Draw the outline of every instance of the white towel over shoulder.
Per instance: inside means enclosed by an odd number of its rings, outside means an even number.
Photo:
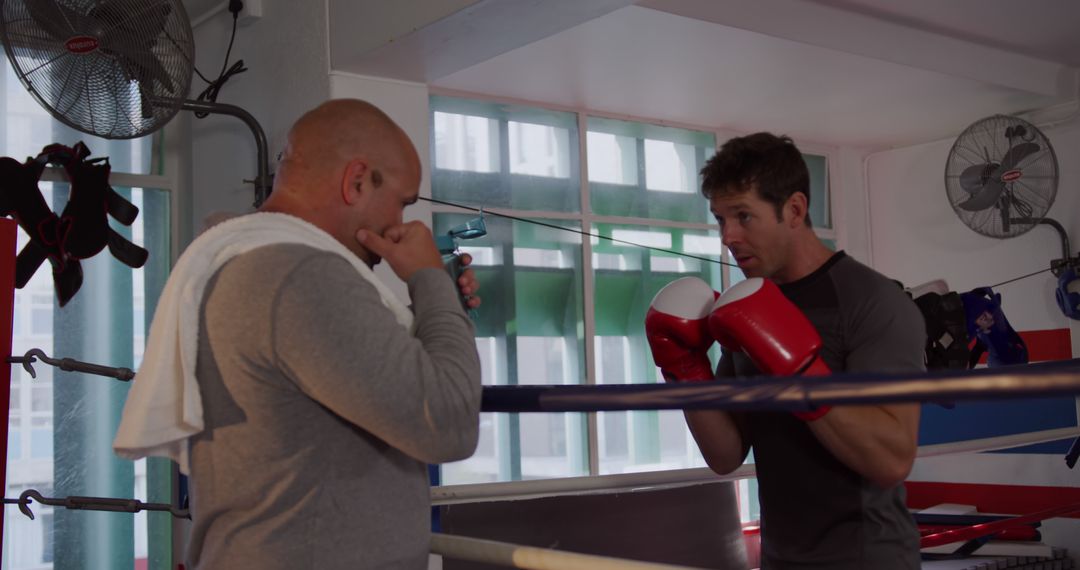
[[[188,438],[204,430],[203,412],[196,373],[200,307],[207,283],[217,270],[233,257],[263,246],[282,243],[297,243],[339,254],[350,262],[364,279],[372,283],[399,323],[411,330],[413,319],[411,311],[379,280],[365,263],[328,233],[296,217],[275,213],[256,213],[235,218],[217,225],[204,233],[187,248],[169,277],[156,308],[143,358],[126,401],[118,431],[112,447],[119,456],[130,459],[162,455],[177,461],[183,473],[189,473]]]

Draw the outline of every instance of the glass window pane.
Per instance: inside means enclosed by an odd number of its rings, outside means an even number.
[[[49,496],[91,496],[134,497],[137,489],[146,487],[145,471],[136,471],[132,462],[117,458],[110,449],[118,418],[129,385],[111,379],[55,370],[40,364],[36,381],[18,367],[12,370],[13,397],[10,422],[6,496],[16,496],[29,487]],[[15,297],[15,313],[34,314],[34,322],[48,322],[48,326],[14,335],[12,351],[19,354],[36,347],[57,358],[67,357],[110,366],[134,367],[136,330],[142,332],[146,324],[133,321],[135,312],[151,313],[169,268],[169,194],[159,190],[113,187],[141,211],[131,228],[113,223],[114,230],[150,251],[150,259],[142,269],[132,270],[111,256],[107,250],[81,263],[84,279],[80,290],[63,309],[56,306],[51,272],[46,264]],[[36,521],[15,515],[5,522],[4,567],[23,568],[69,567],[102,568],[146,567],[148,556],[146,540],[135,541],[135,536],[147,536],[147,518],[83,511],[56,511],[53,515],[35,509]],[[66,184],[42,184],[42,190],[55,209],[65,203],[69,190]],[[25,244],[28,238],[20,231],[19,244]],[[110,548],[99,547],[105,540]]]
[[[584,376],[584,356],[581,257],[581,236],[573,232],[490,216],[485,219],[488,232],[484,237],[460,242],[461,249],[473,255],[483,303],[474,317],[484,385],[551,384],[572,385],[581,383]],[[587,475],[586,424],[584,414],[483,414],[481,418],[480,446],[472,458],[442,466],[442,481],[449,484]],[[433,217],[434,230],[437,236],[473,218],[469,216],[437,213]],[[542,222],[577,230],[581,227],[576,223],[547,219]]]
[[[9,427],[8,438],[8,458],[9,464],[22,458],[22,434],[21,430]]]
[[[31,334],[36,335],[42,335],[47,336],[52,334],[52,311],[48,308],[33,308],[31,311]]]
[[[696,148],[690,145],[671,142],[646,139],[644,143],[645,154],[646,188],[650,190],[688,194],[693,194],[698,191],[697,174]]]
[[[591,208],[596,215],[619,216],[702,223],[709,222],[708,203],[700,193],[699,170],[715,150],[715,136],[711,133],[596,117],[588,117],[587,147]]]
[[[542,211],[580,212],[580,165],[577,114],[520,106],[499,104],[433,95],[430,99],[432,114],[432,147],[433,151],[432,194],[435,199],[468,205]]]
[[[809,206],[811,221],[815,228],[832,228],[832,222],[830,212],[830,197],[828,180],[827,157],[818,155],[802,154],[808,168],[810,181],[810,202]]]
[[[468,460],[442,465],[442,483],[447,484],[474,483],[485,483],[499,481],[500,468],[497,443],[506,437],[500,431],[500,414],[488,413],[480,413],[479,436],[477,447],[473,454]],[[499,340],[493,337],[479,337],[475,340],[481,364],[482,383],[486,386],[505,385],[505,375],[499,375]],[[474,268],[477,259],[474,253]]]
[[[720,290],[722,270],[719,263],[712,262],[722,250],[718,233],[713,231],[643,226],[599,224],[594,228],[598,235],[694,255],[704,259],[689,258],[674,254],[647,250],[623,243],[593,237],[596,335],[595,340],[596,377],[599,384],[632,384],[662,382],[652,359],[644,331],[644,316],[653,297],[663,286],[683,276],[696,275]],[[598,412],[598,439],[601,474],[607,474],[703,466],[704,462],[679,411]]]
[[[589,181],[598,183],[636,186],[638,182],[638,164],[636,140],[632,137],[589,131],[587,135],[587,160]]]
[[[31,405],[30,410],[33,412],[52,412],[52,405],[53,393],[51,384],[42,385],[38,379],[31,387]]]
[[[439,112],[435,112],[433,121],[435,168],[440,169],[486,173],[496,172],[499,168],[498,141],[498,125],[497,121],[481,117]]]
[[[741,269],[735,264],[734,257],[730,252],[730,250],[725,249],[726,259],[729,263],[726,267],[728,274],[727,287],[733,286],[735,284],[746,279],[745,275]]]
[[[509,121],[509,148],[511,173],[554,178],[569,178],[569,131],[564,128]]]
[[[35,429],[31,431],[31,459],[51,459],[53,455],[53,435],[51,429]]]
[[[42,541],[41,556],[43,562],[51,564],[54,560],[54,527],[53,523],[54,515],[52,512],[41,515],[42,521],[41,525],[42,531]]]

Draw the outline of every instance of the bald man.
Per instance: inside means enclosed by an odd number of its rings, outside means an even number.
[[[284,237],[231,258],[209,279],[201,305],[196,373],[204,412],[205,430],[191,439],[191,490],[193,522],[188,554],[189,566],[196,569],[255,568],[264,569],[427,568],[430,506],[426,465],[467,458],[476,447],[481,383],[472,327],[459,302],[458,293],[475,294],[476,280],[469,271],[456,286],[444,269],[429,228],[418,222],[402,223],[402,210],[417,200],[421,169],[416,151],[404,132],[376,107],[358,100],[333,100],[305,114],[293,125],[271,196],[258,213],[225,222],[206,233],[240,232],[253,220],[283,221],[345,246],[340,252]],[[364,267],[372,267],[383,259],[409,287],[412,314],[402,315]]]

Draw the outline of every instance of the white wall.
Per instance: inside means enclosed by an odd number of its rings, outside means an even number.
[[[953,291],[964,291],[978,286],[991,285],[1048,267],[1051,260],[1062,256],[1058,233],[1044,225],[1012,239],[1000,240],[984,237],[965,227],[953,212],[945,195],[944,170],[953,139],[872,154],[867,164],[870,237],[874,268],[912,285],[944,277]],[[977,454],[919,459],[910,478],[917,481],[1047,486],[1080,486],[1080,471],[1068,470],[1060,456],[1027,454]],[[1080,355],[1080,326],[1060,313],[1053,297],[1056,280],[1049,272],[996,288],[1002,294],[1004,312],[1017,331],[1071,328],[1074,355]],[[1057,197],[1048,215],[1066,227],[1074,253],[1080,242],[1080,164],[1072,158],[1080,154],[1080,120],[1044,130],[1055,150],[1059,161],[1060,180]],[[1080,551],[1080,520],[1059,519],[1044,523],[1042,530],[1046,543],[1067,547],[1075,558]]]
[[[868,200],[865,190],[864,160],[869,151],[850,147],[841,147],[833,153],[830,165],[830,188],[832,203],[832,209],[838,244],[850,255],[862,263],[872,266],[873,261],[867,221]]]
[[[329,98],[326,7],[323,0],[316,2],[263,2],[263,17],[238,29],[231,60],[243,59],[249,71],[233,76],[220,92],[217,101],[243,107],[259,121],[269,141],[269,162],[273,171],[288,128],[304,112]],[[212,115],[204,119],[193,121],[192,132],[192,221],[196,234],[209,213],[217,211],[242,212],[251,211],[254,197],[254,186],[241,181],[254,179],[256,172],[256,142],[248,127],[238,119],[230,116]],[[196,65],[209,79],[215,79],[222,66],[229,40],[232,23],[231,13],[223,11],[195,29]],[[204,85],[197,77],[193,85],[193,94],[197,95]]]
[[[945,193],[943,172],[953,139],[873,154],[868,163],[868,189],[870,234],[874,267],[910,285],[944,277],[953,290],[965,291],[975,287],[996,284],[1021,275],[1049,267],[1050,261],[1061,256],[1059,235],[1048,226],[1039,226],[1018,237],[1002,240],[985,237],[967,228],[951,209]],[[1050,272],[1000,287],[1006,316],[1017,330],[1067,328],[1071,322],[1057,308],[1053,295],[1056,281]],[[1059,160],[1060,181],[1057,198],[1048,215],[1065,225],[1073,246],[1080,244],[1080,218],[1075,215],[1080,203],[1080,163],[1069,159],[1080,151],[1080,123],[1074,122],[1045,132],[1053,145]]]

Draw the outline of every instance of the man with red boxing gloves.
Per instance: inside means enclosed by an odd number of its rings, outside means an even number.
[[[718,299],[703,281],[687,277],[669,285],[657,295],[645,321],[653,357],[668,382],[713,380],[706,352],[714,339],[724,347],[715,377],[774,375],[821,375],[833,372],[922,372],[925,324],[917,307],[894,282],[840,252],[833,253],[815,236],[808,213],[809,177],[800,152],[789,138],[760,133],[728,141],[703,169],[703,192],[720,226],[722,240],[748,279],[729,289]],[[823,407],[806,413],[766,412],[741,413],[707,410],[686,412],[688,425],[709,467],[723,475],[739,467],[753,448],[759,484],[763,569],[797,568],[898,570],[919,568],[918,533],[906,507],[903,483],[917,454],[918,404]]]

